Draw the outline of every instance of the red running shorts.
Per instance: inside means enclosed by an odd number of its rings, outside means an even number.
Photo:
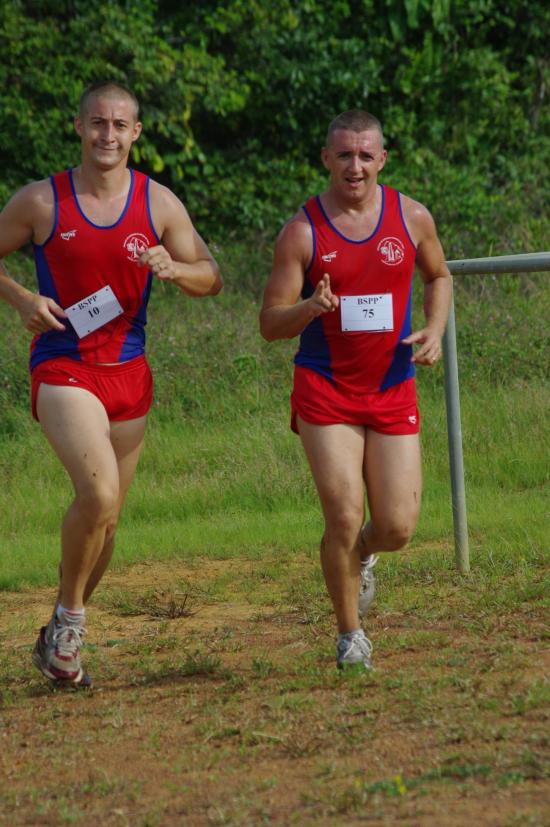
[[[37,365],[31,373],[32,416],[38,421],[36,406],[39,384],[43,384],[83,388],[98,398],[106,410],[109,420],[118,421],[134,419],[146,415],[153,402],[153,378],[146,359],[143,355],[129,361],[110,365],[87,363],[65,357],[45,361]]]
[[[420,429],[420,417],[417,405],[415,379],[410,378],[384,391],[362,394],[356,394],[341,391],[329,380],[320,374],[307,368],[296,366],[294,373],[294,385],[291,397],[291,429],[298,434],[296,419],[297,415],[305,422],[318,425],[349,424],[367,427],[379,433],[395,435],[416,434]]]

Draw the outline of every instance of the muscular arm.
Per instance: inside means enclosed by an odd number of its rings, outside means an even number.
[[[452,294],[452,279],[446,264],[442,247],[437,234],[434,220],[426,208],[410,199],[404,199],[404,216],[417,246],[416,263],[424,283],[424,311],[426,323],[422,329],[412,333],[402,341],[406,344],[418,344],[419,346],[413,357],[413,361],[419,364],[431,366],[441,357],[441,341],[446,325]]]
[[[50,232],[53,222],[53,197],[49,181],[40,181],[29,185],[14,195],[0,214],[0,260],[8,255],[31,241],[42,242]],[[66,318],[66,314],[54,300],[28,290],[10,277],[2,261],[0,261],[0,298],[13,306],[19,314],[25,327],[33,333],[40,333],[50,329],[65,330],[60,320]]]
[[[282,230],[276,242],[272,270],[265,289],[262,308],[260,314],[260,331],[263,337],[269,341],[285,338],[291,338],[300,334],[310,321],[322,313],[334,310],[338,307],[339,299],[331,292],[329,275],[325,274],[318,284],[312,296],[306,300],[298,301],[304,282],[304,274],[312,253],[312,241],[311,230],[307,221],[298,214]]]
[[[161,240],[161,244],[151,248],[140,257],[140,264],[149,267],[155,276],[161,279],[173,281],[183,292],[192,297],[199,297],[218,294],[222,287],[222,281],[217,263],[203,240],[194,228],[185,207],[171,191],[155,182],[151,182],[150,195],[153,221]]]

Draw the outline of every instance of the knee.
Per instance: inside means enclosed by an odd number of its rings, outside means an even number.
[[[408,544],[414,532],[415,525],[411,523],[404,523],[393,524],[383,527],[381,532],[380,545],[380,550],[391,551],[400,550]]]
[[[359,509],[348,508],[343,510],[331,518],[326,520],[325,533],[325,537],[331,541],[335,541],[342,545],[352,547],[357,541],[363,520],[363,511]]]
[[[118,487],[107,483],[94,483],[84,487],[77,492],[76,501],[80,512],[83,518],[92,524],[105,523],[109,526],[113,524],[116,525],[116,519],[118,507]]]

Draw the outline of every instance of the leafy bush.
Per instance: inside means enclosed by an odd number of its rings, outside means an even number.
[[[340,110],[360,107],[372,110],[383,121],[391,154],[387,177],[404,191],[427,202],[439,220],[446,246],[456,256],[501,249],[508,243],[526,250],[541,247],[549,228],[542,209],[550,154],[548,107],[544,96],[550,82],[547,54],[550,14],[548,5],[503,0],[385,0],[271,0],[205,0],[183,4],[165,0],[0,0],[0,145],[2,149],[1,201],[22,184],[79,161],[72,123],[81,92],[90,82],[109,77],[131,85],[141,100],[145,130],[133,154],[133,164],[168,184],[183,198],[204,234],[218,239],[260,233],[272,235],[307,196],[324,186],[318,157],[328,123]]]

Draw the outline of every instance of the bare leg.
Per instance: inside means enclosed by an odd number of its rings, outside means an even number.
[[[405,546],[413,534],[419,515],[422,485],[419,435],[387,435],[378,433],[368,429],[367,433],[364,466],[364,470],[370,514],[370,519],[361,534],[361,554],[363,558],[377,551],[395,551]]]
[[[114,550],[114,546],[116,525],[127,493],[135,472],[143,444],[146,424],[146,416],[132,420],[111,422],[111,443],[117,459],[119,475],[119,496],[116,513],[113,522],[107,526],[104,544],[97,561],[87,580],[84,592],[84,604],[87,603],[92,593],[101,579],[109,564]]]
[[[51,445],[69,474],[75,490],[75,497],[64,518],[62,528],[62,579],[59,597],[65,608],[76,610],[83,608],[85,588],[97,564],[117,518],[121,500],[121,491],[118,459],[111,440],[111,429],[104,407],[94,395],[82,389],[42,384],[39,389],[37,407],[40,423]],[[121,447],[121,457],[125,453]]]
[[[365,444],[365,428],[341,424],[326,426],[311,425],[298,418],[299,431],[318,492],[325,520],[325,531],[321,544],[321,562],[328,591],[333,603],[339,632],[344,633],[359,629],[358,603],[360,563],[357,543],[364,516],[364,498],[363,467]]]

